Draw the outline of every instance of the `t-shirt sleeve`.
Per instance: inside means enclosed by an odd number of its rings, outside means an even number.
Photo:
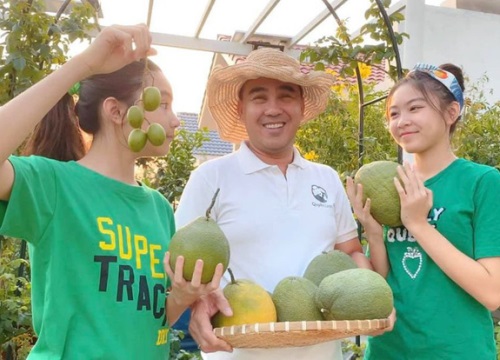
[[[54,171],[53,167],[48,159],[33,156],[29,157],[18,157],[12,156],[9,159],[14,169],[14,182],[9,201],[0,203],[0,234],[7,236],[23,239],[31,243],[36,244],[42,237],[47,227],[53,216],[56,200],[56,189]]]
[[[203,173],[203,168],[201,167],[192,172],[182,194],[178,205],[175,211],[175,220],[177,229],[184,226],[190,222],[201,216],[204,216],[211,203],[216,190],[213,185],[209,184]],[[210,216],[216,220],[216,215],[214,209],[212,209]]]
[[[337,187],[335,203],[335,218],[338,230],[338,235],[336,240],[336,244],[345,242],[350,240],[358,236],[357,231],[357,225],[353,215],[349,201],[343,185],[338,175],[335,172],[335,186]]]
[[[496,257],[500,256],[500,220],[498,214],[498,207],[500,203],[500,171],[493,169],[484,174],[480,179],[477,184],[474,195],[474,200],[475,208],[473,222],[475,258],[477,259],[487,257]]]

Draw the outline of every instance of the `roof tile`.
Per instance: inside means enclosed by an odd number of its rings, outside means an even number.
[[[201,155],[220,156],[231,153],[233,150],[233,145],[232,143],[221,140],[219,136],[217,131],[211,130],[208,134],[209,140],[204,142],[202,146],[194,150],[193,153],[196,155]],[[194,133],[199,130],[198,121],[198,114],[185,112],[181,112],[177,114],[177,115],[181,123],[181,127],[192,133]]]

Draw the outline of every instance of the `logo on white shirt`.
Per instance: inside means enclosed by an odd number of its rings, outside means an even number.
[[[313,195],[315,199],[319,201],[321,203],[326,203],[328,199],[328,195],[325,189],[321,187],[316,185],[312,185],[311,188],[312,195]]]

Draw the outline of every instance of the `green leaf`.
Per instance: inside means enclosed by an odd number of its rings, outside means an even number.
[[[25,68],[26,64],[26,59],[22,58],[23,57],[18,57],[14,59],[13,58],[12,63],[14,67],[17,71],[21,71]]]
[[[315,64],[315,70],[322,71],[326,70],[325,69],[325,67],[324,63],[320,62],[319,62]]]
[[[390,15],[390,20],[393,22],[399,22],[404,21],[405,17],[403,13],[401,12],[396,12]]]

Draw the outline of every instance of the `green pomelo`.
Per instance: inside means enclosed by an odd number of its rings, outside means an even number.
[[[323,320],[322,314],[315,304],[315,299],[318,288],[313,282],[305,278],[291,276],[283,279],[276,285],[272,297],[274,303],[277,311],[277,318],[279,322],[290,321],[312,321]]]
[[[163,126],[157,123],[150,124],[147,130],[147,135],[149,142],[155,146],[159,146],[163,144],[166,138],[166,134],[164,129]]]
[[[223,292],[233,312],[233,316],[226,316],[219,311],[212,319],[211,322],[214,327],[222,327],[248,324],[274,322],[277,320],[276,309],[271,296],[262,286],[252,281],[244,279],[235,280],[231,269],[227,269],[232,280],[224,287]]]
[[[200,258],[204,263],[201,283],[206,284],[212,280],[217,264],[222,263],[225,272],[228,266],[230,255],[230,249],[228,241],[225,235],[217,224],[213,219],[205,217],[199,217],[183,227],[177,230],[172,238],[169,246],[170,258],[170,267],[175,270],[175,263],[178,256],[184,256],[183,278],[191,282],[196,262]]]
[[[133,129],[129,135],[128,140],[128,145],[130,149],[134,152],[139,152],[145,147],[147,140],[147,135],[145,131],[141,129]]]
[[[153,86],[149,86],[145,88],[144,89],[142,95],[143,106],[146,111],[153,111],[157,109],[160,105],[161,101],[161,93],[159,89],[157,87]]]
[[[315,285],[319,286],[320,282],[327,276],[344,270],[357,268],[356,264],[350,256],[343,252],[338,250],[333,250],[321,253],[312,259],[305,271],[303,277],[312,281]]]
[[[370,211],[375,220],[381,224],[393,227],[401,226],[402,224],[400,217],[400,200],[399,195],[394,184],[394,178],[398,176],[397,171],[398,163],[390,161],[377,161],[363,165],[356,173],[353,181],[357,184],[362,184],[363,190],[363,201],[370,197],[371,203]]]
[[[319,285],[316,298],[316,305],[321,311],[325,320],[356,320],[379,319],[387,318],[391,314],[393,307],[393,294],[391,289],[385,279],[381,275],[371,270],[358,268],[343,271],[327,276]]]
[[[144,118],[144,114],[142,108],[136,105],[132,105],[127,111],[127,119],[131,127],[136,128],[141,128]]]

